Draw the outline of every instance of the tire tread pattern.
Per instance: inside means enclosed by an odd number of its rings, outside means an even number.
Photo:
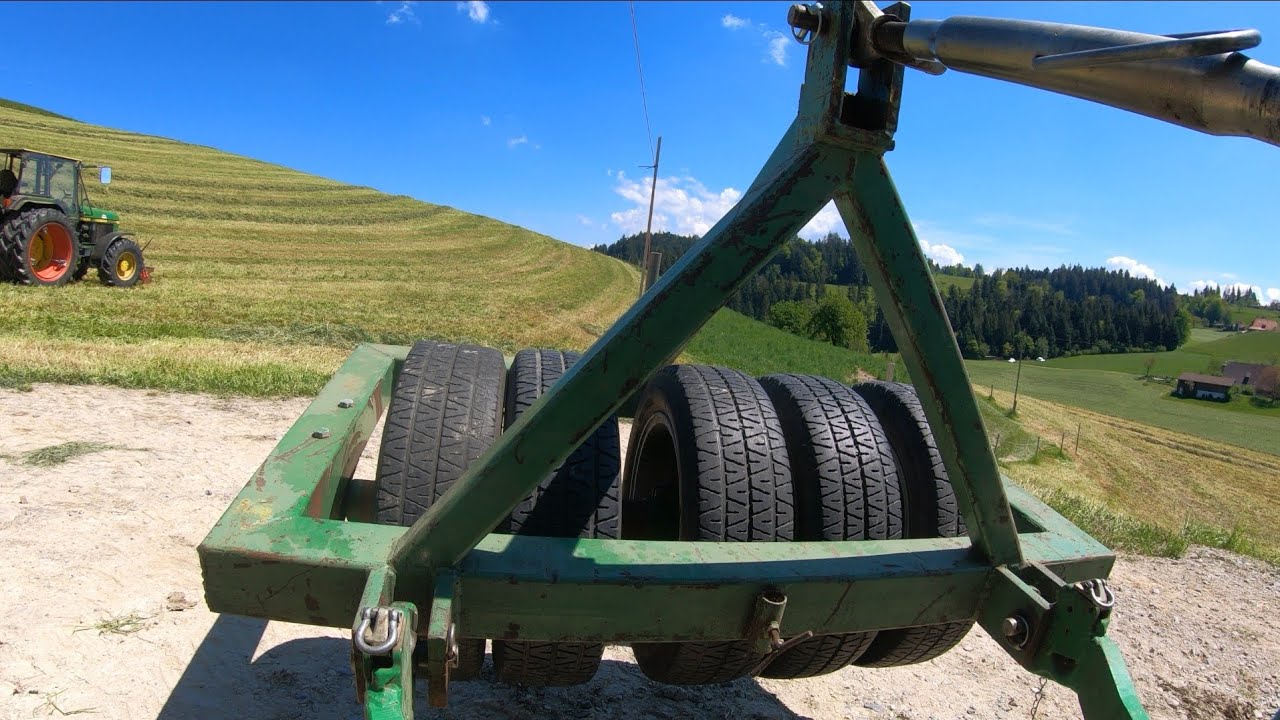
[[[479,346],[420,341],[411,348],[396,382],[386,415],[375,478],[376,521],[381,524],[411,526],[498,437],[505,368],[503,356],[496,350]],[[459,638],[459,666],[451,672],[451,679],[462,681],[476,678],[484,661],[485,638]],[[414,659],[424,661],[425,643],[419,643]]]
[[[580,445],[561,466],[552,471],[510,514],[505,531],[510,533],[543,536],[618,539],[620,532],[620,509],[619,494],[620,448],[617,416],[611,417]],[[501,681],[532,687],[568,686],[588,682],[598,669],[604,651],[604,643],[509,641],[493,640],[494,667]],[[521,350],[514,358],[508,377],[504,422],[508,427],[581,358],[578,353],[544,350]]]
[[[673,365],[660,370],[646,388],[645,394],[662,393],[676,415],[674,433],[682,468],[680,483],[685,506],[695,512],[682,515],[681,539],[704,541],[785,541],[794,539],[794,505],[786,443],[771,400],[754,378],[727,368],[693,365]],[[650,679],[670,684],[685,685],[725,683],[748,675],[763,658],[748,641],[639,643],[632,645],[638,665]],[[643,426],[642,417],[636,417],[632,432]],[[638,415],[645,413],[646,402],[642,396]],[[635,434],[630,447],[637,447]]]
[[[797,508],[797,539],[809,541],[886,540],[902,538],[904,531],[904,507],[898,466],[885,433],[870,407],[852,390],[829,379],[813,375],[777,374],[759,380],[778,410],[791,458]],[[761,674],[773,678],[809,677],[836,671],[857,659],[874,642],[875,631],[818,636],[795,645],[771,661]]]
[[[44,207],[11,214],[0,225],[0,280],[22,284],[61,285],[71,280],[76,271],[75,267],[70,268],[57,280],[51,283],[42,283],[31,274],[28,266],[27,255],[30,239],[41,226],[55,221],[63,225],[72,239],[73,251],[73,263],[78,260],[78,235],[67,216],[57,209]]]
[[[908,538],[957,537],[968,532],[941,455],[917,394],[912,386],[895,382],[867,381],[852,387],[872,407],[885,429],[904,474],[910,512]],[[943,654],[959,643],[973,625],[972,620],[882,631],[855,664],[867,667],[891,667],[925,662]]]

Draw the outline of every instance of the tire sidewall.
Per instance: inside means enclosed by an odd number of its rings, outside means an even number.
[[[692,424],[687,415],[675,412],[674,407],[687,407],[684,389],[676,376],[678,370],[674,366],[660,370],[643,393],[643,400],[636,412],[632,438],[629,442],[623,478],[635,478],[636,466],[646,445],[654,436],[654,430],[665,430],[674,449],[676,476],[670,479],[677,487],[679,537],[667,539],[687,541],[700,539],[696,513],[688,510],[697,507],[697,483],[693,481],[697,472],[697,451],[694,443],[682,443],[681,438],[692,437]],[[644,500],[636,494],[636,483],[629,483],[624,490],[627,500]]]
[[[70,280],[75,271],[78,259],[78,239],[75,231],[66,215],[52,208],[40,208],[21,213],[18,217],[23,234],[23,250],[20,260],[29,284],[50,287],[63,285]],[[67,232],[70,239],[72,256],[63,272],[57,279],[50,281],[43,280],[36,275],[31,256],[31,241],[39,230],[51,224],[58,224]],[[25,230],[29,222],[31,226],[29,233]]]

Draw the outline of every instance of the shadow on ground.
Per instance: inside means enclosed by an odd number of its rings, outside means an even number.
[[[157,717],[161,720],[191,720],[211,718],[259,718],[263,720],[359,720],[363,713],[355,701],[352,674],[348,663],[349,643],[334,637],[321,637],[287,641],[252,659],[266,628],[266,621],[229,615],[220,615],[198,648]],[[507,686],[496,682],[488,659],[480,680],[451,685],[450,707],[438,711],[427,706],[424,682],[417,683],[415,718],[493,718],[501,720],[540,720],[559,717],[632,719],[717,717],[738,720],[803,720],[752,679],[715,686],[683,688],[658,684],[647,680],[633,663],[607,659],[590,683],[569,688],[532,689]]]

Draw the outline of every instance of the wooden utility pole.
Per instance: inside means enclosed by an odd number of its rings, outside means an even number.
[[[1011,413],[1016,414],[1019,387],[1020,385],[1020,377],[1022,361],[1021,357],[1019,357],[1017,365],[1017,373],[1015,383],[1015,389]]]
[[[653,259],[651,253],[651,234],[652,222],[656,192],[656,187],[662,140],[660,135],[658,138],[654,161],[650,200],[642,261],[643,276],[640,291],[641,296],[648,288],[650,277],[656,277],[656,273],[651,270]]]

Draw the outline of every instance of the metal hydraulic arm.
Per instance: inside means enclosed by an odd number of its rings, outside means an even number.
[[[1214,134],[1243,135],[1280,145],[1280,71],[1233,52],[1259,40],[1253,31],[1170,38],[1075,26],[975,18],[913,22],[905,2],[881,10],[868,1],[792,6],[788,21],[810,50],[797,116],[740,202],[659,280],[408,529],[350,521],[362,514],[350,473],[388,396],[405,349],[361,345],[236,498],[200,548],[208,604],[213,610],[354,628],[353,659],[368,717],[412,717],[412,647],[424,645],[430,701],[444,705],[458,636],[515,640],[614,642],[780,639],[975,619],[1020,665],[1075,690],[1088,720],[1146,717],[1115,644],[1105,634],[1115,600],[1105,582],[1115,556],[1047,507],[1001,479],[943,303],[882,156],[893,147],[905,67],[937,75],[950,68],[1086,98]],[[833,198],[867,271],[940,447],[970,537],[885,541],[707,544],[630,540],[562,539],[489,534],[510,511],[680,349],[741,285]],[[850,66],[858,69],[856,93],[845,89]]]

